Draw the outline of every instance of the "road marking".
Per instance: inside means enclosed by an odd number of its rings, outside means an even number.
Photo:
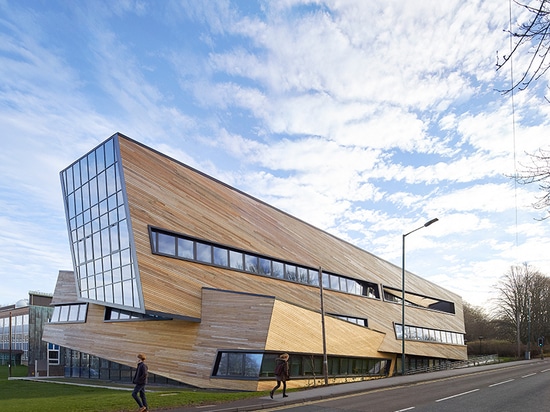
[[[491,387],[492,387],[507,383],[514,381],[514,379],[511,379],[501,382],[490,385],[488,386]]]
[[[410,408],[401,409],[394,412],[404,412],[410,410],[415,409],[415,407],[408,407]]]
[[[525,375],[520,378],[523,378],[529,377],[535,375],[536,375],[536,373],[530,373],[532,374]]]
[[[451,399],[457,397],[472,393],[478,391],[479,391],[479,389],[475,389],[470,391],[469,391],[454,395],[444,398],[437,400],[434,402],[439,402]]]
[[[542,370],[541,373],[544,373],[550,371],[550,369],[544,369],[546,370]]]

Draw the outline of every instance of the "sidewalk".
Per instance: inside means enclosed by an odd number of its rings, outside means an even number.
[[[478,373],[484,370],[513,367],[519,364],[548,362],[545,360],[536,359],[532,360],[525,360],[481,366],[456,369],[435,372],[393,377],[353,383],[324,386],[287,393],[289,397],[283,398],[280,390],[276,393],[273,400],[268,396],[237,401],[214,405],[207,405],[169,409],[170,412],[206,412],[243,412],[258,411],[285,405],[289,405],[325,399],[383,388],[407,385],[425,381],[446,379],[456,376]]]

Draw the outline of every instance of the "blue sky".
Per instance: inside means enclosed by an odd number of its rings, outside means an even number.
[[[526,160],[525,153],[548,146],[550,104],[544,100],[546,78],[512,98],[496,91],[510,86],[510,68],[496,72],[496,56],[510,50],[508,2],[500,0],[334,1],[50,1],[0,0],[0,277],[0,304],[13,304],[33,290],[53,293],[58,270],[72,269],[58,172],[114,133],[118,131],[400,266],[402,235],[436,216],[439,222],[407,237],[406,268],[462,296],[468,303],[489,307],[496,282],[512,265],[527,263],[549,275],[550,230],[547,222],[535,220],[544,215],[530,206],[540,194],[537,187],[516,185],[509,177]],[[513,26],[529,17],[515,5],[512,11]],[[525,62],[515,59],[514,75],[519,77]]]

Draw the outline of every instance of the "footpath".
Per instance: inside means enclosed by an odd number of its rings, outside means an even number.
[[[243,412],[259,411],[289,405],[293,405],[370,391],[379,389],[410,385],[426,381],[449,379],[458,376],[479,373],[488,370],[513,367],[519,364],[534,363],[543,363],[549,361],[538,359],[526,360],[480,366],[476,366],[425,373],[385,378],[351,383],[324,386],[289,392],[287,398],[282,398],[282,393],[279,389],[272,400],[269,396],[236,401],[220,404],[166,409],[167,412]]]

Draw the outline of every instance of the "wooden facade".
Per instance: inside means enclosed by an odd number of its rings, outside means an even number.
[[[227,379],[213,376],[214,362],[219,351],[229,350],[280,353],[322,354],[320,288],[316,286],[153,253],[151,238],[151,227],[305,267],[314,268],[378,285],[378,298],[325,289],[323,293],[325,313],[368,320],[368,328],[326,315],[326,348],[329,355],[391,359],[393,371],[401,350],[401,341],[396,336],[394,324],[401,324],[401,305],[384,299],[382,289],[401,290],[401,272],[400,268],[273,207],[124,136],[117,133],[113,138],[118,144],[123,179],[145,313],[161,314],[172,319],[128,322],[105,322],[104,317],[105,303],[89,302],[86,323],[49,324],[44,336],[47,341],[132,366],[137,352],[147,352],[150,371],[195,386],[247,390],[265,390],[274,382],[261,379]],[[418,299],[429,298],[452,303],[454,310],[446,312],[413,305],[407,307],[406,324],[464,334],[462,302],[459,296],[408,271],[406,291]],[[467,358],[464,344],[444,344],[407,340],[407,354],[421,357],[457,360]],[[79,301],[75,278],[64,273],[59,279],[54,296],[54,305]],[[305,379],[292,379],[291,386],[304,386],[310,383]]]

